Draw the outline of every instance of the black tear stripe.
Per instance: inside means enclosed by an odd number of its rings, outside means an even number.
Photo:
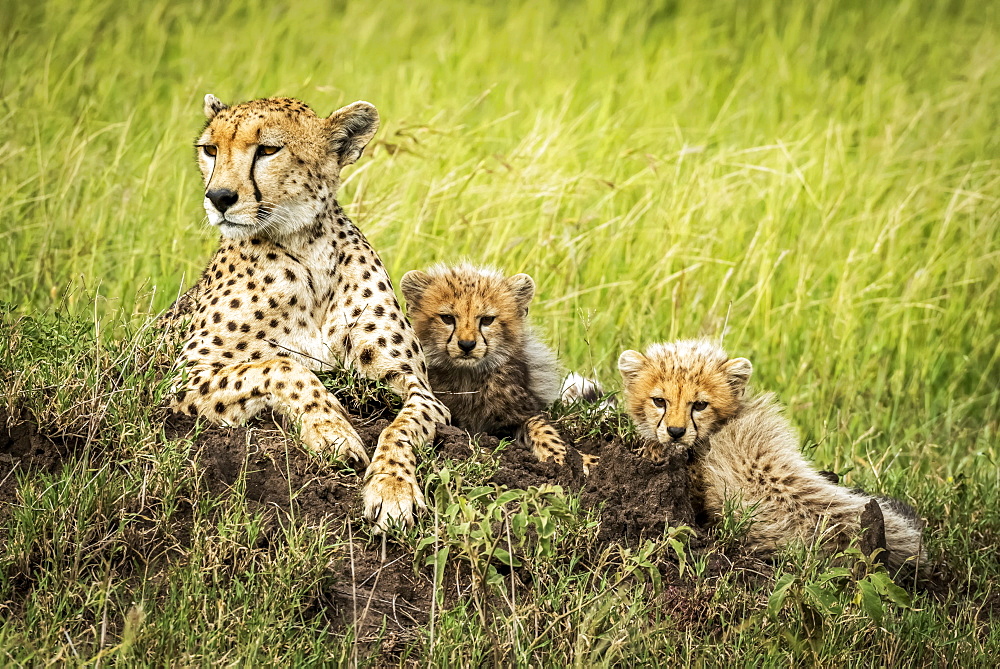
[[[212,169],[210,174],[206,183],[205,197],[207,197],[207,193],[210,189],[210,185],[214,176],[214,172],[217,162],[215,158],[213,158],[212,163]]]
[[[695,439],[697,439],[699,435],[698,425],[695,419],[694,413],[695,413],[694,409],[692,404],[691,411],[691,419],[692,423],[695,433]]]
[[[255,177],[255,169],[258,156],[255,150],[253,157],[250,173],[250,180],[253,186],[254,190],[255,202],[260,203],[262,199],[262,196],[257,184]]]

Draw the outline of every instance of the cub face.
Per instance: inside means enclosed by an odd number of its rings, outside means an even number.
[[[310,223],[336,193],[342,167],[356,161],[378,127],[378,113],[370,103],[359,101],[338,110],[326,118],[319,118],[305,103],[289,98],[272,98],[252,101],[229,107],[210,94],[205,96],[204,109],[208,123],[196,142],[198,162],[206,188],[204,205],[210,224],[218,227],[223,236],[238,239],[261,235],[273,238],[296,232]]]
[[[403,276],[399,287],[407,302],[410,319],[423,347],[429,366],[491,369],[503,364],[521,350],[528,306],[534,294],[534,281],[526,274],[519,274],[506,278],[496,271],[464,264],[456,267],[435,267],[426,272],[413,270]]]
[[[627,409],[641,434],[665,447],[683,451],[702,443],[725,421],[734,416],[739,409],[752,369],[750,361],[744,358],[730,359],[720,347],[706,340],[687,340],[666,344],[654,344],[644,354],[631,350],[622,353],[618,362],[624,385],[624,393]]]

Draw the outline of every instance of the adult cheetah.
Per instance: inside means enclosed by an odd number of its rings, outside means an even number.
[[[267,407],[301,421],[301,439],[310,450],[368,464],[363,494],[364,513],[380,530],[394,522],[410,523],[414,511],[425,503],[416,477],[414,446],[434,439],[437,422],[448,423],[450,412],[431,392],[421,345],[401,311],[381,259],[335,201],[342,169],[357,160],[378,127],[378,113],[371,104],[359,100],[321,119],[304,102],[289,98],[270,98],[229,106],[208,94],[203,105],[208,123],[195,144],[206,190],[204,204],[209,223],[221,230],[221,245],[201,278],[164,316],[168,324],[189,321],[179,362],[185,377],[171,405],[174,410],[203,416],[214,422],[238,425]],[[381,434],[371,461],[337,397],[325,389],[313,372],[343,365],[353,367],[371,378],[386,381],[405,401],[397,417]]]

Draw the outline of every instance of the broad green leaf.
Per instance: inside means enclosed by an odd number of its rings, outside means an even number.
[[[510,554],[506,549],[499,548],[494,551],[494,557],[503,564],[514,567],[522,566],[520,560]]]
[[[879,594],[888,598],[898,605],[909,608],[911,605],[911,599],[909,593],[894,583],[889,575],[883,572],[877,572],[867,576]]]
[[[770,617],[775,618],[782,608],[789,591],[796,582],[796,576],[791,573],[785,573],[776,581],[774,589],[768,600],[767,612]]]
[[[804,590],[807,600],[819,611],[827,615],[831,614],[835,615],[841,613],[843,608],[839,601],[835,592],[828,589],[817,583],[810,583],[805,585]]]
[[[861,604],[864,611],[877,625],[881,625],[883,620],[884,608],[883,602],[874,585],[866,580],[858,581],[858,586],[861,596]]]
[[[505,491],[499,495],[495,501],[496,505],[502,506],[508,504],[508,503],[523,497],[525,491],[514,489]]]

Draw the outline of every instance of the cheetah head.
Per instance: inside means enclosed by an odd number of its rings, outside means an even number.
[[[618,364],[623,381],[627,409],[641,434],[659,446],[656,450],[662,456],[669,449],[683,452],[705,443],[714,432],[739,411],[752,369],[750,361],[744,358],[730,359],[720,347],[707,340],[685,340],[671,343],[651,345],[645,354],[632,350],[621,353]]]
[[[218,227],[224,237],[239,239],[257,235],[278,238],[297,232],[310,223],[336,195],[343,167],[356,161],[376,131],[379,123],[378,113],[370,103],[359,101],[339,109],[326,118],[319,117],[303,102],[289,98],[269,98],[228,106],[209,93],[205,98],[204,109],[208,122],[196,143],[199,164],[206,187],[204,205],[210,224]]]
[[[426,272],[414,270],[403,275],[400,286],[408,306],[408,312],[429,364],[441,368],[493,369],[517,355],[522,346],[527,311],[535,289],[534,281],[526,273],[505,277],[495,270],[463,264],[455,267],[436,266]]]

